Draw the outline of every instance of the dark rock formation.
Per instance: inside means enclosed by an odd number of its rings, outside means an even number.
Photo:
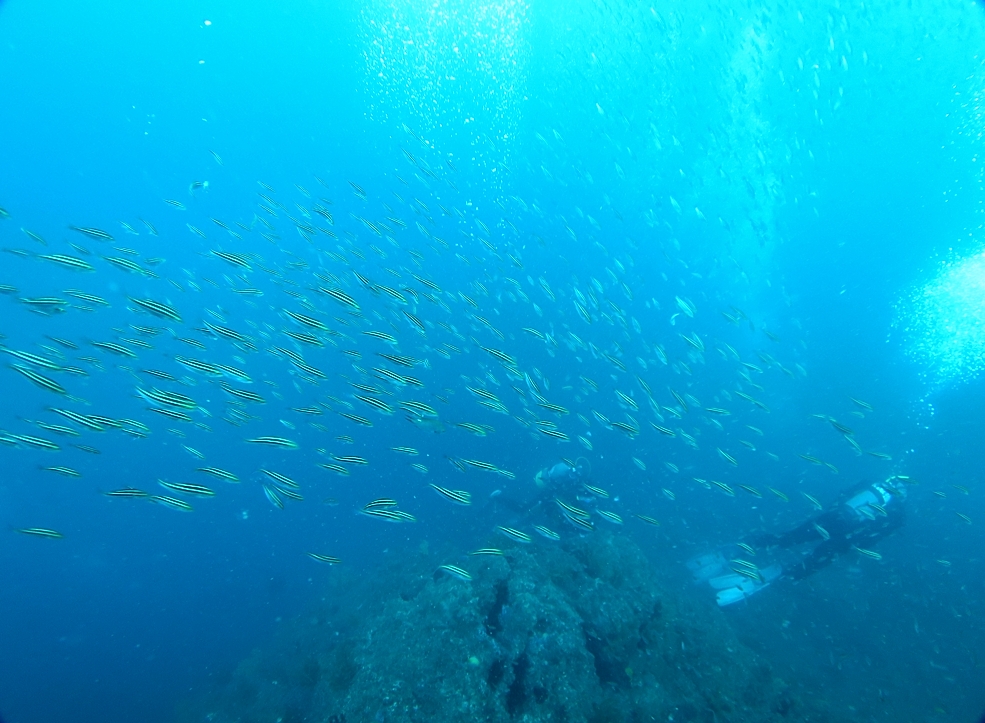
[[[214,721],[292,720],[438,723],[448,721],[595,723],[649,721],[791,721],[828,720],[816,706],[798,700],[769,668],[735,640],[717,610],[695,605],[662,591],[637,547],[624,537],[598,533],[563,543],[512,547],[504,557],[473,558],[467,563],[474,577],[471,583],[431,571],[437,566],[426,555],[380,577],[387,583],[348,601],[349,614],[318,615],[287,631],[272,652],[255,654],[205,706]],[[203,705],[197,704],[186,720],[204,720]]]

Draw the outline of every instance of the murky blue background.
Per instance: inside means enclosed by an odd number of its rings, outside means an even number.
[[[884,560],[844,559],[806,586],[770,590],[728,616],[745,638],[807,688],[871,719],[966,720],[982,709],[982,434],[983,303],[981,130],[985,10],[974,2],[644,3],[474,1],[329,3],[80,3],[9,0],[0,5],[0,189],[0,285],[0,329],[5,347],[46,355],[47,335],[74,341],[65,359],[90,374],[57,378],[88,405],[72,404],[5,367],[0,370],[0,430],[54,439],[62,451],[1,447],[0,451],[0,711],[7,721],[167,721],[176,702],[201,691],[319,597],[328,568],[316,566],[304,552],[331,554],[370,576],[380,560],[435,541],[460,540],[463,552],[486,542],[503,518],[486,506],[451,507],[424,482],[470,490],[476,500],[529,483],[536,470],[565,456],[590,458],[595,482],[619,495],[622,515],[648,514],[662,521],[659,533],[626,524],[656,564],[675,569],[704,547],[797,523],[811,512],[801,492],[829,502],[847,485],[896,473],[913,477],[908,525],[879,548]],[[446,428],[440,435],[353,403],[372,429],[325,411],[320,431],[294,410],[334,397],[352,400],[353,362],[369,370],[379,350],[429,360],[409,371],[425,388],[397,395],[437,406]],[[313,385],[270,346],[290,347],[283,308],[316,316],[338,331],[342,308],[318,293],[316,273],[331,274],[363,307],[342,346],[300,350],[327,377]],[[509,378],[481,346],[504,350],[571,416],[553,418],[572,441],[561,445],[477,404],[465,386],[489,388],[518,416],[523,408]],[[173,363],[175,354],[245,367],[268,401],[243,428],[221,421],[228,398],[217,385]],[[669,387],[734,413],[722,430],[692,414],[684,426],[701,434],[699,451],[656,434],[637,375],[646,379],[660,405],[673,405]],[[210,411],[209,430],[173,423],[148,411],[133,389],[164,384],[138,374],[145,368],[166,369],[190,385],[170,385]],[[189,513],[99,494],[128,485],[158,493],[156,478],[211,484],[218,494]],[[154,430],[143,440],[115,430],[56,439],[30,422],[62,423],[50,406],[142,421]],[[443,290],[406,308],[430,325],[417,336],[390,301],[361,287],[352,270],[379,284],[431,293],[412,272]],[[68,288],[100,295],[110,306],[41,316],[20,299],[63,295]],[[260,491],[261,465],[301,481],[306,499],[276,509]],[[168,327],[133,359],[107,356],[87,343],[135,337],[128,325]],[[395,496],[420,522],[392,527],[354,514],[366,501]],[[616,388],[639,401],[641,434],[634,440],[599,425],[591,410],[622,420]],[[259,343],[252,353],[199,333],[209,308]],[[727,394],[742,384],[726,344],[752,365],[769,414]],[[693,478],[784,490],[792,501],[713,494]],[[127,296],[168,301],[181,312],[181,326],[130,311]],[[371,463],[343,479],[315,467],[332,453],[361,455]],[[157,259],[154,278],[121,272],[99,256]],[[517,477],[458,472],[447,457],[489,460]],[[44,252],[82,256],[98,270],[83,275],[33,257]],[[586,325],[573,304],[595,278],[606,293]],[[311,209],[330,200],[335,235],[299,233],[289,218],[329,228]],[[856,454],[818,413],[852,426],[862,447],[893,459]],[[275,239],[263,239],[258,192],[278,200]],[[290,436],[298,451],[257,450],[242,440],[261,435]],[[247,253],[257,268],[243,274],[208,251]],[[240,474],[237,487],[194,472],[206,463]],[[68,226],[101,228],[116,236],[112,244],[86,239]],[[396,333],[397,351],[359,334],[370,328]],[[493,425],[496,431],[482,439],[452,425],[464,421]],[[17,534],[26,526],[58,529],[62,541]],[[699,355],[680,336],[698,333],[707,350]],[[413,461],[389,450],[399,444],[421,450]],[[69,479],[41,467],[68,466],[83,476]],[[803,453],[834,464],[839,474],[801,459]],[[208,350],[185,346],[172,336],[196,337]],[[722,462],[717,447],[740,457],[736,468]],[[851,396],[874,406],[859,420]],[[694,303],[694,318],[681,313],[676,296]],[[284,288],[308,296],[308,312]],[[596,351],[622,358],[625,373]],[[389,227],[379,236],[360,219]],[[588,431],[592,452],[574,441]]]

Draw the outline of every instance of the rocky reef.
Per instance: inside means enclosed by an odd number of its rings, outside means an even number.
[[[425,550],[376,576],[373,584],[337,580],[323,608],[286,626],[269,649],[254,652],[229,678],[202,699],[187,704],[178,716],[180,721],[252,722],[428,722],[454,721],[592,723],[651,721],[826,721],[831,719],[813,702],[801,700],[762,660],[738,643],[716,609],[694,603],[660,585],[639,549],[626,537],[599,533],[561,543],[513,546],[502,556],[474,557],[467,564],[474,578],[470,582],[434,570],[439,559]]]

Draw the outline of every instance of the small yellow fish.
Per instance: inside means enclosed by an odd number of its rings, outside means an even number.
[[[23,534],[31,536],[53,539],[61,539],[65,536],[57,531],[51,529],[45,528],[31,527],[33,528],[25,528],[17,529],[16,531]]]
[[[802,493],[805,498],[818,510],[823,510],[823,506],[820,501],[816,498],[806,493]]]
[[[460,580],[466,581],[470,581],[473,579],[471,574],[462,568],[454,565],[447,564],[439,566],[438,570],[446,573]]]
[[[883,556],[878,552],[854,546],[854,549],[861,554],[872,559],[877,560],[882,560]]]

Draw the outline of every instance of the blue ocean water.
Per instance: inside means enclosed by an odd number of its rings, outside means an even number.
[[[450,563],[469,568],[468,550],[504,540],[495,527],[540,523],[524,515],[538,469],[583,456],[625,525],[593,524],[633,539],[663,576],[679,574],[680,594],[715,601],[688,583],[684,563],[707,548],[796,525],[856,483],[908,477],[907,525],[878,545],[879,561],[853,551],[808,582],[770,587],[720,614],[748,646],[845,719],[967,721],[985,710],[981,469],[985,275],[981,229],[985,9],[977,2],[646,3],[479,0],[245,3],[8,2],[0,3],[0,344],[0,715],[6,721],[170,721],[176,706],[221,685],[238,663],[322,599],[335,566],[317,564],[306,553],[336,556],[349,574],[365,578],[425,546],[461,551]],[[377,498],[392,498],[417,521],[397,525],[356,513]],[[208,485],[215,497],[182,496],[157,481]],[[451,505],[427,484],[471,493],[472,505]],[[143,398],[137,390],[185,395],[195,408]],[[263,473],[266,468],[297,481],[303,501]],[[245,371],[193,371],[179,357]],[[263,435],[291,440],[297,450],[247,442]],[[198,470],[206,466],[236,474],[235,484]],[[51,409],[85,415],[98,431]],[[107,497],[129,487],[147,498]]]

